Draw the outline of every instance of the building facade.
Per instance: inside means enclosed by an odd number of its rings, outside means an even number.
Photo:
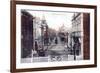
[[[89,47],[87,49],[86,46],[89,46],[89,43],[86,44],[86,41],[89,41],[89,37],[89,33],[86,32],[88,31],[89,32],[90,19],[89,13],[74,13],[72,19],[72,30],[71,34],[72,42],[72,47],[75,52],[76,55],[81,55],[82,59],[89,59],[89,54],[90,54],[89,50],[90,52]],[[77,46],[75,50],[75,47],[74,46]],[[84,37],[88,36],[87,38]],[[78,45],[77,44],[78,42]]]
[[[33,24],[33,35],[34,33],[33,38],[34,36],[33,40],[34,38],[33,45],[33,50],[37,52],[38,56],[45,56],[45,49],[48,49],[44,47],[48,45],[48,38],[49,40],[48,33],[48,26],[46,20],[44,16],[42,18],[35,16],[34,15]]]
[[[33,45],[33,16],[26,11],[24,10],[22,10],[21,13],[21,58],[22,58],[30,57],[31,51],[32,53]]]

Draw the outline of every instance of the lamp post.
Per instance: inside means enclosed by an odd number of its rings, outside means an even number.
[[[46,37],[47,49],[48,49],[49,38],[48,37],[48,25],[46,25]]]
[[[46,42],[48,47],[48,26],[46,22],[44,15],[41,21],[41,28],[42,40],[42,46],[43,50],[45,48],[43,47]],[[44,34],[44,32],[45,32],[45,33]]]
[[[74,53],[74,60],[76,60],[76,43],[75,32],[74,34],[74,38],[73,36],[74,40],[74,45],[73,49]]]
[[[43,43],[44,37],[43,39],[44,34],[43,36],[44,32],[43,34],[44,28],[42,24],[41,25],[41,39],[42,45],[42,49],[44,49],[44,41]]]

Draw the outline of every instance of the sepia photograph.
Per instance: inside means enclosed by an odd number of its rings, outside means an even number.
[[[43,62],[47,62],[64,61],[82,60],[84,60],[84,55],[85,53],[83,52],[84,50],[88,52],[87,59],[89,59],[89,49],[85,50],[83,47],[83,40],[84,32],[83,25],[90,25],[90,14],[88,13],[73,12],[63,11],[57,11],[39,10],[34,10],[22,9],[21,12],[21,63],[26,63]]]

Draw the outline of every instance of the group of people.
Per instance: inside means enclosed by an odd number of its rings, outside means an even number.
[[[45,56],[45,52],[43,48],[42,49],[42,45],[39,45],[37,41],[35,41],[35,46],[33,50],[34,51],[36,52],[32,55],[37,56],[41,56],[41,57]]]

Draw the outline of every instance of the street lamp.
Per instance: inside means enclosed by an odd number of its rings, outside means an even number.
[[[43,43],[44,45],[43,38],[44,40],[43,35],[44,28],[42,24],[41,25],[41,39],[42,45],[42,49],[44,49],[44,46]]]
[[[76,60],[76,41],[75,32],[73,37],[74,41],[74,45],[73,49],[74,53],[74,60]]]
[[[48,49],[48,26],[44,16],[43,16],[43,19],[41,20],[41,26],[42,28],[41,28],[41,34],[42,34],[42,48],[44,48],[43,46],[44,46],[45,43],[47,44],[47,49]],[[45,32],[45,33],[44,33]],[[44,34],[45,34],[45,35]],[[45,39],[46,39],[46,40]]]
[[[74,56],[74,60],[76,60],[76,41],[75,32],[72,32],[71,37],[71,43],[72,51],[71,52],[73,53],[70,53]]]

